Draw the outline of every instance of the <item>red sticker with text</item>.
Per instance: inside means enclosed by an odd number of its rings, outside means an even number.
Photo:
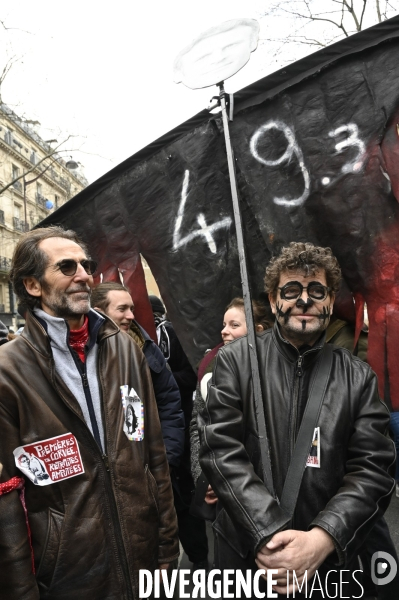
[[[65,434],[16,448],[13,452],[15,459],[16,466],[36,485],[43,486],[52,484],[84,473],[84,469],[77,441],[75,437],[70,433]]]

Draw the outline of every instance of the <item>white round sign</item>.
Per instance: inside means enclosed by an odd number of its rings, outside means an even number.
[[[250,55],[257,47],[259,32],[259,23],[254,19],[235,19],[223,23],[206,31],[192,42],[179,53],[174,62],[174,82],[183,84],[192,89],[202,88],[217,84],[227,79],[239,71],[249,61]]]

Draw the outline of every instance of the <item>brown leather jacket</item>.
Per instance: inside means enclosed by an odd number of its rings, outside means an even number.
[[[70,432],[77,438],[85,473],[41,487],[25,478],[25,495],[34,552],[36,575],[32,574],[31,553],[23,508],[17,490],[0,496],[0,597],[9,600],[35,600],[39,598],[51,600],[138,600],[138,569],[154,569],[160,563],[170,562],[178,556],[177,528],[168,468],[149,371],[143,355],[131,338],[123,333],[108,318],[100,328],[97,340],[99,345],[98,357],[106,446],[105,457],[85,423],[78,402],[55,371],[49,340],[44,328],[33,315],[29,313],[22,336],[5,345],[0,352],[0,462],[2,466],[0,483],[21,474],[14,461],[13,449]],[[134,388],[144,404],[144,441],[129,441],[123,430],[123,415],[120,386],[126,384]]]

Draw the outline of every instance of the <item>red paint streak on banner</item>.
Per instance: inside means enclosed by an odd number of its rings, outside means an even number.
[[[369,340],[368,361],[378,377],[381,398],[391,402],[393,410],[399,410],[399,272],[399,232],[396,224],[389,229],[382,233],[376,242],[375,261],[369,265],[373,270],[369,281],[372,285],[365,295],[369,317]]]

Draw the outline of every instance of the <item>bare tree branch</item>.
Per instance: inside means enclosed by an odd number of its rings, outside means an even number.
[[[378,22],[381,23],[382,18],[381,16],[380,5],[379,0],[376,0],[376,6]]]
[[[15,56],[12,56],[6,63],[3,68],[2,72],[0,74],[0,103],[2,102],[1,89],[2,84],[3,86],[4,81],[6,78],[13,65],[20,59]]]
[[[5,23],[5,21],[0,19],[0,24],[3,28],[4,30],[9,31],[20,31],[26,33],[31,34],[31,32],[18,28],[12,27],[8,27]]]
[[[364,16],[367,2],[367,0],[363,0],[363,8],[360,20],[360,30],[362,29]]]
[[[376,0],[375,4],[368,0],[332,0],[323,3],[323,8],[320,7],[321,2],[314,0],[281,0],[275,3],[263,15],[277,17],[287,15],[297,21],[301,21],[306,32],[298,35],[298,30],[290,32],[287,37],[288,41],[299,44],[308,44],[323,47],[343,36],[348,36],[363,29],[367,19],[367,26],[371,18],[376,22],[381,22],[389,17],[399,6],[399,0]],[[326,40],[322,39],[320,33],[315,33],[315,27],[319,27],[318,32],[323,22],[326,26],[323,34]],[[329,34],[328,29],[340,32],[339,36]]]
[[[12,186],[18,181],[25,178],[28,174],[34,171],[45,161],[50,158],[52,158],[56,153],[58,157],[54,157],[53,161],[42,171],[39,174],[35,179],[29,181],[29,183],[37,179],[44,174],[53,163],[59,159],[59,148],[72,138],[77,136],[68,135],[66,139],[61,142],[60,144],[47,154],[34,165],[0,189],[0,195]],[[67,149],[63,148],[61,152],[73,152],[77,149]]]

